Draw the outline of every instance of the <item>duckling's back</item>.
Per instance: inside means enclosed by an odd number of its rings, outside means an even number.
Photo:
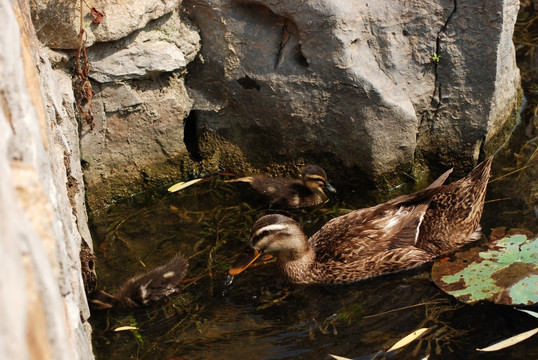
[[[120,307],[131,308],[147,305],[151,302],[156,301],[177,291],[177,287],[185,276],[187,271],[188,265],[187,260],[181,254],[177,254],[172,260],[165,264],[155,268],[145,273],[136,276],[126,281],[115,296],[120,303]]]
[[[279,178],[260,177],[254,176],[250,184],[251,186],[263,199],[263,201],[269,203],[271,206],[281,208],[297,208],[313,206],[320,204],[322,200],[319,196],[313,193],[309,188],[305,186],[302,180]]]

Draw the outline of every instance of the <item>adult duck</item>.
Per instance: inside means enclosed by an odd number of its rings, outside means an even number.
[[[277,265],[284,278],[290,282],[303,284],[324,283],[346,283],[414,267],[442,256],[452,253],[464,245],[481,238],[479,222],[482,214],[487,184],[490,176],[491,156],[463,178],[448,185],[443,185],[452,170],[447,171],[425,189],[409,195],[404,195],[377,206],[357,210],[331,220],[309,239],[299,224],[291,218],[278,214],[268,215],[257,220],[252,229],[248,243],[250,248],[239,257],[229,271],[230,276],[238,275],[262,254],[269,253],[277,256]]]

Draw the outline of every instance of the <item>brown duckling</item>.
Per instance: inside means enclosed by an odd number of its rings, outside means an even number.
[[[147,305],[151,302],[157,301],[173,293],[178,291],[178,286],[186,274],[188,266],[187,260],[179,253],[172,260],[165,264],[149,271],[135,276],[127,280],[120,288],[117,293],[112,295],[102,290],[95,290],[89,294],[88,299],[93,308],[100,309],[109,309],[114,308],[118,309],[135,308]]]
[[[275,214],[262,217],[253,226],[249,240],[250,251],[240,256],[228,272],[233,276],[239,274],[264,252],[276,255],[278,268],[288,282],[305,284],[320,283],[346,283],[414,267],[455,251],[467,243],[477,240],[481,236],[479,223],[482,213],[487,184],[489,180],[492,156],[479,165],[465,177],[448,185],[442,185],[452,170],[447,171],[427,188],[409,195],[404,195],[377,206],[357,210],[331,220],[309,239],[297,222],[286,216]]]
[[[316,165],[310,165],[305,167],[302,173],[301,179],[292,179],[276,177],[252,176],[232,180],[229,182],[242,182],[249,183],[252,188],[261,196],[264,201],[270,204],[270,206],[280,208],[301,208],[315,206],[326,202],[329,199],[324,190],[332,192],[336,192],[335,188],[329,184],[326,174],[322,168]]]

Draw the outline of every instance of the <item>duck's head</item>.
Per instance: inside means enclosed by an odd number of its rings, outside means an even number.
[[[308,245],[307,238],[299,224],[292,219],[286,216],[278,214],[274,214],[264,216],[257,220],[252,229],[248,242],[249,247],[238,257],[233,265],[229,270],[229,274],[233,276],[238,275],[256,260],[260,256],[265,253],[272,254],[285,261],[299,257],[308,250]]]
[[[327,199],[327,196],[324,191],[325,189],[331,192],[336,192],[336,190],[328,181],[327,176],[324,170],[320,167],[316,165],[309,165],[303,170],[302,174],[302,178],[305,185],[314,193],[319,195],[323,199]]]

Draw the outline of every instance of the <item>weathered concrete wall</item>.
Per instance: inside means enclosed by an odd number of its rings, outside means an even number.
[[[82,282],[79,255],[83,243],[91,244],[84,203],[84,195],[78,143],[78,126],[73,115],[72,101],[66,101],[61,96],[72,94],[70,77],[53,71],[45,51],[36,40],[27,2],[0,0],[0,10],[3,15],[0,36],[0,268],[0,359],[92,359],[90,340],[90,328],[86,321],[89,315]]]

